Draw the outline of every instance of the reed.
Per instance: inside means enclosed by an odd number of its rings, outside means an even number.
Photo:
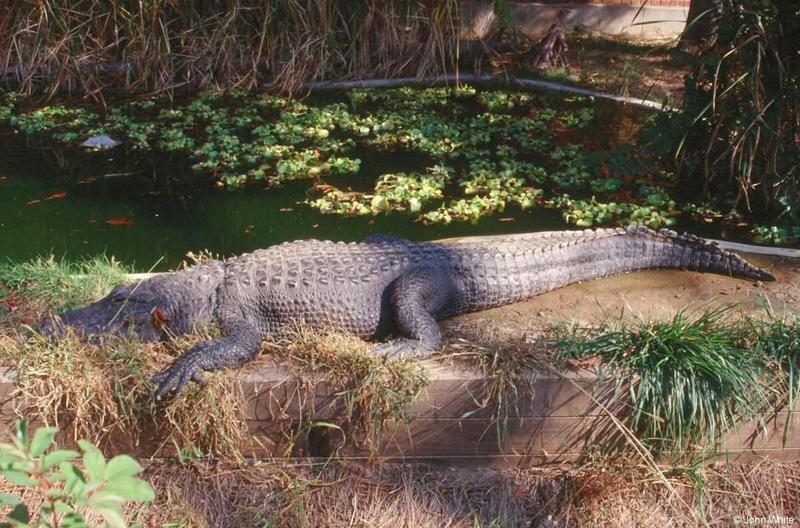
[[[101,101],[111,95],[166,92],[171,95],[202,89],[244,89],[265,88],[287,93],[296,92],[305,82],[367,77],[421,76],[455,72],[458,36],[458,0],[398,1],[293,0],[264,2],[256,0],[124,0],[113,2],[98,0],[9,0],[0,7],[0,83],[28,94],[77,95]]]

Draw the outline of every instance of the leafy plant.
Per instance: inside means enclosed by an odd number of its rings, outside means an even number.
[[[783,376],[786,397],[789,409],[793,409],[800,396],[800,316],[786,314],[777,318],[773,313],[767,322],[750,321],[756,336],[755,343],[759,352],[767,358],[776,361]]]
[[[95,446],[84,440],[78,441],[81,452],[52,448],[57,429],[50,427],[39,428],[30,437],[25,420],[18,420],[11,443],[0,443],[0,472],[7,480],[15,485],[36,490],[44,497],[39,515],[32,515],[29,507],[22,503],[18,495],[11,493],[0,494],[0,504],[14,506],[2,526],[11,528],[24,526],[77,528],[89,526],[82,512],[86,511],[102,518],[107,526],[114,528],[124,528],[126,524],[123,514],[123,508],[126,502],[148,502],[154,499],[153,490],[147,482],[137,477],[144,469],[129,455],[119,455],[107,460]],[[75,462],[79,457],[82,463],[78,466]]]
[[[720,0],[715,11],[707,15],[710,37],[697,58],[695,68],[687,78],[685,116],[679,121],[684,132],[675,150],[686,180],[703,179],[702,195],[706,198],[721,190],[734,193],[733,209],[743,202],[745,208],[769,211],[781,197],[796,202],[799,192],[797,171],[800,166],[800,152],[796,145],[800,126],[800,41],[795,37],[800,31],[800,15],[796,2],[780,0]]]
[[[758,225],[753,228],[753,239],[757,242],[766,244],[781,245],[786,245],[800,239],[800,226],[789,227],[779,226],[762,226]]]

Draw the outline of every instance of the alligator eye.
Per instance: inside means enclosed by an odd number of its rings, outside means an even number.
[[[163,324],[166,319],[164,312],[161,308],[156,307],[151,310],[150,314],[151,318],[151,323],[156,330],[162,331]]]

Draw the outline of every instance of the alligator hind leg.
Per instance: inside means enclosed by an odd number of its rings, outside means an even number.
[[[455,301],[456,291],[451,275],[443,270],[434,268],[417,268],[397,279],[391,287],[390,304],[396,328],[401,337],[390,342],[373,347],[370,351],[370,355],[381,355],[390,358],[405,356],[423,356],[438,351],[442,346],[442,335],[435,316]]]
[[[259,352],[262,339],[260,333],[251,324],[244,322],[238,322],[223,329],[227,335],[223,337],[203,342],[195,346],[179,357],[167,368],[151,378],[160,385],[156,392],[156,398],[160,399],[174,389],[177,395],[181,394],[190,380],[202,383],[202,371],[211,371],[240,365],[251,359]]]

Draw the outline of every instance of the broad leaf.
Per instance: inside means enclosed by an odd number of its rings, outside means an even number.
[[[106,463],[104,456],[98,449],[88,442],[79,441],[79,444],[84,451],[82,459],[90,481],[94,481],[98,482],[104,479]]]
[[[143,471],[143,467],[133,458],[127,455],[118,455],[110,460],[106,466],[105,475],[105,479],[111,481],[119,477],[132,477]]]
[[[126,524],[124,519],[120,513],[112,509],[99,509],[94,511],[102,516],[110,528],[126,528]]]
[[[44,453],[51,445],[57,432],[57,429],[53,427],[41,427],[35,432],[30,449],[30,455],[33,457],[37,457]]]
[[[43,457],[42,464],[42,469],[45,470],[59,465],[63,462],[71,460],[79,456],[78,452],[70,450],[58,450],[47,454]]]
[[[88,524],[87,526],[83,517],[80,513],[76,512],[70,512],[64,517],[59,525],[60,528],[87,528]]]
[[[112,509],[120,509],[125,500],[124,498],[115,493],[112,493],[104,490],[93,494],[89,499],[88,502],[89,507],[93,509],[107,508]]]
[[[10,493],[0,493],[0,505],[15,505],[19,504],[20,500],[16,494]]]
[[[19,523],[26,525],[30,522],[30,515],[26,506],[22,504],[18,504],[8,515],[8,518]]]
[[[76,495],[82,490],[85,483],[84,475],[78,469],[75,465],[69,462],[63,462],[59,465],[60,471],[58,478],[60,480],[65,480],[64,490],[67,495]]]
[[[154,497],[154,493],[150,485],[146,481],[133,477],[118,477],[106,485],[102,490],[108,493],[117,495],[128,501],[151,501]]]
[[[15,484],[23,486],[34,486],[38,484],[37,480],[32,478],[27,474],[19,471],[9,470],[4,470],[0,472],[6,479]]]

